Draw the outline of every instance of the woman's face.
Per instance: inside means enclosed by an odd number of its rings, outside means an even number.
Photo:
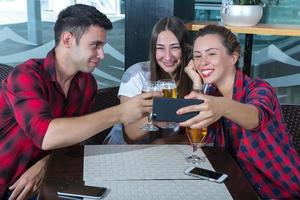
[[[200,75],[205,83],[215,83],[216,85],[224,83],[224,81],[228,76],[226,75],[232,75],[235,71],[235,64],[238,58],[237,54],[229,55],[226,48],[222,44],[220,35],[215,34],[206,34],[208,35],[198,37],[194,43],[194,48],[193,52],[194,56],[194,63],[197,71]]]
[[[157,40],[156,47],[156,60],[159,66],[166,72],[172,76],[174,72],[178,66],[181,62],[182,56],[182,51],[178,40],[174,34],[170,31],[166,30],[159,33]]]

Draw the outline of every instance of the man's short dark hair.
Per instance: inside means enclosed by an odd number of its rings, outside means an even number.
[[[68,31],[75,35],[76,40],[76,44],[79,44],[79,41],[84,32],[92,25],[94,26],[98,26],[103,28],[106,30],[111,30],[112,28],[112,24],[105,14],[102,13],[92,6],[81,4],[76,4],[68,7],[63,10],[59,13],[58,18],[55,24],[54,28],[55,42],[55,46],[57,46],[60,40],[60,37],[63,32]]]

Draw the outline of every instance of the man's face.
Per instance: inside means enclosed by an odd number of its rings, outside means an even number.
[[[91,26],[85,31],[80,39],[78,44],[77,45],[75,41],[71,49],[71,56],[73,60],[74,65],[76,69],[74,70],[89,73],[93,71],[99,63],[104,57],[104,53],[103,48],[106,42],[106,31],[104,28],[96,26]]]

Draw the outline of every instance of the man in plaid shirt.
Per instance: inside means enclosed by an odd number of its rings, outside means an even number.
[[[88,115],[97,90],[97,84],[91,73],[104,57],[103,47],[106,42],[106,32],[112,28],[112,24],[108,18],[94,7],[80,4],[76,4],[65,9],[60,13],[54,27],[55,37],[55,48],[49,52],[45,59],[32,59],[16,67],[3,82],[0,94],[0,199],[26,199],[36,193],[45,173],[49,150],[69,146],[80,142],[117,123],[129,123],[138,119],[151,110],[152,103],[151,98],[156,94],[149,93],[142,94],[123,104]]]
[[[300,198],[300,159],[292,143],[291,135],[287,132],[280,109],[280,105],[273,88],[265,81],[258,79],[252,79],[245,75],[238,69],[237,64],[240,53],[240,45],[235,35],[229,30],[221,26],[209,25],[198,31],[194,44],[194,58],[186,68],[186,71],[192,79],[195,86],[200,85],[202,81],[206,83],[213,83],[218,89],[222,96],[215,95],[213,96],[200,94],[193,92],[185,98],[196,98],[204,100],[203,104],[195,106],[186,107],[178,110],[178,114],[197,111],[200,112],[197,116],[180,124],[183,126],[190,126],[193,128],[201,128],[209,126],[218,120],[223,127],[223,131],[216,132],[214,131],[210,132],[208,139],[218,146],[226,147],[234,157],[254,188],[262,199],[271,199],[284,198],[293,199]]]

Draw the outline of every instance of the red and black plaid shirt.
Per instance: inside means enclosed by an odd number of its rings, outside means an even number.
[[[300,198],[300,158],[293,146],[292,139],[285,126],[281,112],[279,103],[274,90],[269,84],[262,80],[258,79],[253,80],[238,70],[236,74],[233,93],[233,100],[247,104],[251,104],[257,107],[259,111],[259,126],[252,130],[247,130],[230,120],[223,118],[223,124],[229,137],[229,148],[245,174],[261,198],[292,198],[290,199]],[[216,132],[211,128],[209,141],[213,141],[218,146],[225,146],[226,134],[221,131]]]
[[[32,59],[20,65],[13,70],[3,82],[3,86],[0,90],[0,186],[0,199],[8,186],[15,182],[18,177],[37,161],[48,153],[45,151],[41,150],[41,145],[49,124],[54,118],[78,116],[88,113],[95,96],[97,89],[97,84],[94,78],[91,74],[87,73],[78,72],[73,79],[70,86],[67,97],[65,97],[64,93],[58,82],[56,81],[55,56],[54,50],[50,51],[45,59]]]

